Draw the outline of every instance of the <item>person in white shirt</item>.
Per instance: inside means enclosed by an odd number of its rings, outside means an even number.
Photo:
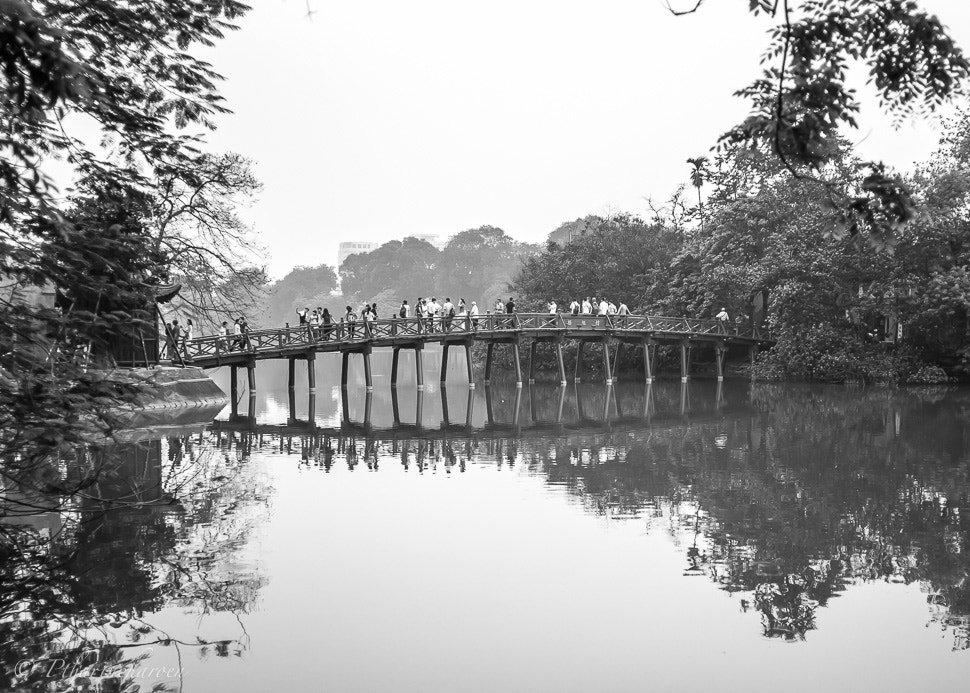
[[[445,302],[441,305],[442,321],[442,325],[445,331],[450,331],[451,323],[455,313],[454,305],[451,301],[450,297],[446,297]]]
[[[608,304],[605,299],[601,299],[598,309],[598,315],[603,316],[608,315]]]
[[[608,302],[607,310],[607,314],[610,315],[615,315],[617,311],[617,308],[615,304],[611,301]]]
[[[726,334],[730,319],[726,310],[723,306],[719,313],[715,316],[718,322],[719,329]]]
[[[472,319],[473,328],[477,328],[478,324],[478,320],[479,310],[476,302],[472,300],[471,308],[470,306],[469,314]]]
[[[578,315],[580,311],[580,305],[574,298],[570,304],[570,313],[573,315]]]
[[[557,303],[553,300],[549,303],[548,308],[548,312],[553,315],[557,313]]]
[[[582,314],[587,315],[592,313],[592,305],[590,301],[589,297],[586,297],[582,303]]]

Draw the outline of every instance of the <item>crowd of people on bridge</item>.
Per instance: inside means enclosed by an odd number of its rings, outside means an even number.
[[[420,333],[447,333],[457,330],[478,330],[483,317],[506,316],[517,313],[514,296],[504,300],[500,297],[483,312],[474,300],[469,303],[463,297],[454,302],[450,296],[441,301],[433,295],[429,298],[419,296],[413,304],[404,298],[396,312],[388,317],[395,323],[400,319],[409,319]],[[365,302],[356,312],[352,305],[347,305],[342,315],[337,316],[321,305],[312,310],[307,306],[297,310],[298,328],[306,331],[312,340],[352,339],[370,337],[374,332],[373,323],[379,319],[378,304]],[[626,317],[632,314],[626,303],[621,300],[617,303],[605,297],[588,296],[581,298],[572,298],[564,310],[560,310],[560,305],[554,298],[546,303],[547,315],[559,315],[607,317],[616,325],[623,326]],[[183,327],[176,318],[170,323],[166,323],[162,358],[176,359],[190,357],[188,345],[195,337],[193,322],[189,318]],[[250,329],[245,317],[238,317],[231,326],[224,320],[218,330],[219,342],[227,352],[251,350]],[[716,315],[718,330],[726,334],[733,328],[726,308],[722,307]],[[489,322],[490,326],[503,327],[504,323]]]

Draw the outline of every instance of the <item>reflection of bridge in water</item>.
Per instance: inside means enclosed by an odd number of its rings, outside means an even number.
[[[692,395],[689,383],[681,383],[679,388],[664,388],[665,397],[658,407],[655,385],[647,382],[636,396],[630,397],[631,388],[624,388],[625,397],[618,396],[618,389],[609,383],[593,391],[564,386],[549,388],[499,388],[489,385],[484,388],[485,424],[475,425],[476,389],[469,388],[462,408],[449,401],[448,387],[440,386],[441,420],[437,426],[424,426],[423,421],[426,398],[430,396],[423,390],[414,391],[414,420],[407,421],[402,417],[398,388],[391,388],[392,426],[375,426],[372,420],[374,394],[368,390],[363,405],[363,419],[352,419],[348,390],[341,388],[342,413],[340,426],[320,426],[314,421],[316,393],[309,393],[307,419],[296,419],[295,400],[291,391],[289,400],[290,416],[286,424],[258,424],[255,412],[255,394],[250,394],[248,415],[231,414],[229,421],[215,421],[211,430],[245,432],[275,436],[365,436],[391,440],[415,437],[434,439],[472,437],[477,438],[540,437],[573,434],[610,432],[646,427],[681,426],[685,424],[718,421],[731,414],[750,413],[749,403],[727,402],[723,382],[717,382],[706,396]]]
[[[338,353],[342,355],[342,387],[348,387],[349,356],[359,353],[363,358],[366,389],[373,389],[371,355],[374,348],[392,348],[391,387],[397,387],[399,354],[402,349],[415,352],[415,372],[418,389],[424,386],[422,353],[425,344],[441,344],[443,352],[440,382],[446,382],[449,347],[464,347],[468,383],[474,385],[471,349],[476,342],[487,346],[484,380],[490,382],[495,345],[510,345],[517,386],[523,385],[521,346],[529,344],[531,352],[528,381],[535,382],[538,345],[544,343],[554,346],[560,385],[567,382],[562,344],[567,340],[578,342],[573,381],[581,381],[584,346],[591,343],[602,346],[604,381],[613,383],[615,366],[625,345],[642,349],[645,382],[653,382],[657,345],[671,345],[679,348],[682,382],[689,378],[693,351],[701,347],[713,350],[718,381],[722,380],[728,349],[743,350],[753,359],[759,348],[774,343],[767,330],[723,324],[719,321],[651,316],[609,316],[517,313],[430,319],[410,318],[261,330],[244,335],[203,337],[190,341],[185,348],[188,361],[203,368],[230,366],[232,398],[237,400],[237,369],[246,367],[250,390],[254,390],[256,361],[286,359],[289,365],[289,387],[294,388],[296,360],[306,360],[310,391],[315,389],[314,361],[317,353]],[[611,345],[617,347],[611,358]]]

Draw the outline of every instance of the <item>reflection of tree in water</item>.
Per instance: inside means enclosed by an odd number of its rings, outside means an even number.
[[[200,613],[229,612],[241,616],[251,607],[261,583],[254,569],[237,563],[236,555],[265,509],[269,494],[264,482],[249,469],[247,441],[198,433],[172,436],[167,440],[131,440],[108,447],[80,451],[74,459],[60,461],[58,475],[43,493],[33,489],[20,493],[21,507],[27,502],[50,510],[5,517],[0,526],[0,599],[0,639],[4,675],[0,688],[67,688],[76,676],[94,677],[109,689],[130,674],[148,644],[176,649],[180,660],[185,646],[226,656],[247,647],[243,625],[222,640],[207,644],[194,638],[184,642],[151,626],[151,613],[171,605]],[[55,485],[67,493],[54,493]]]
[[[769,386],[754,389],[755,416],[616,434],[597,440],[563,439],[550,448],[526,452],[527,463],[546,474],[549,482],[571,488],[591,512],[622,518],[642,516],[671,523],[671,531],[688,545],[686,575],[703,571],[725,589],[742,593],[742,607],[760,612],[767,636],[797,639],[814,627],[814,611],[856,580],[918,581],[928,592],[936,621],[955,629],[955,647],[967,647],[967,621],[970,614],[970,567],[965,550],[970,484],[965,440],[970,419],[966,398],[895,394],[887,391],[851,392],[806,388],[793,398],[791,386],[776,390]]]

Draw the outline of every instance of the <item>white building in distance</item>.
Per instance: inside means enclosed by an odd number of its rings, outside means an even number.
[[[339,243],[338,256],[338,269],[351,254],[367,253],[377,249],[381,245],[375,242],[359,241],[347,241]]]

